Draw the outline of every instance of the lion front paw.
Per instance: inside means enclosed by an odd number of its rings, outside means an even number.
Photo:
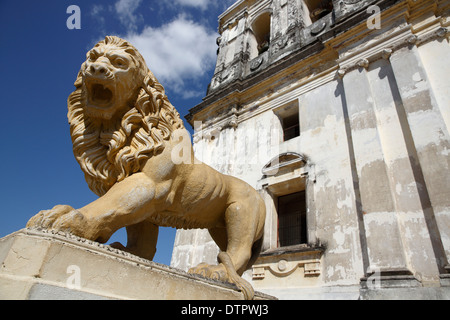
[[[202,263],[197,266],[189,269],[188,273],[193,274],[197,274],[210,279],[222,281],[227,282],[229,282],[229,279],[227,271],[224,265],[223,264],[215,265],[211,265],[204,263]]]
[[[58,205],[53,208],[49,210],[43,210],[31,218],[27,223],[26,228],[34,228],[49,229],[71,233],[78,236],[86,238],[86,234],[83,231],[87,225],[85,217],[77,210],[72,207],[68,205]]]

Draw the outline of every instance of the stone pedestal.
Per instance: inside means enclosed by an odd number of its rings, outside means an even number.
[[[173,299],[182,300],[214,300],[243,299],[243,295],[235,285],[211,280],[188,274],[180,270],[146,260],[107,246],[66,234],[46,232],[26,229],[22,229],[5,237],[0,240],[0,299],[148,299],[169,300]],[[272,299],[274,298],[261,293],[255,293],[255,299]]]

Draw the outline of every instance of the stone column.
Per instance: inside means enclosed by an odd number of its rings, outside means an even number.
[[[407,263],[403,251],[402,241],[400,236],[398,223],[387,170],[379,130],[375,113],[375,105],[368,79],[366,70],[361,67],[349,72],[343,77],[343,81],[354,152],[355,161],[364,223],[367,239],[367,249],[371,271],[383,272],[390,270],[407,270]]]
[[[450,57],[450,48],[449,43],[445,40],[440,40],[432,41],[422,45],[418,48],[423,66],[426,71],[428,80],[431,87],[443,119],[446,125],[447,133],[450,129],[450,81],[447,80],[450,73],[450,64],[448,61],[448,57]],[[443,30],[445,28],[441,28],[438,32]]]
[[[361,225],[355,197],[352,170],[352,162],[349,158],[348,132],[345,117],[345,94],[341,81],[330,81],[316,89],[307,92],[299,98],[299,107],[301,132],[299,144],[299,150],[309,157],[308,164],[310,166],[307,181],[308,217],[308,228],[313,227],[308,236],[315,232],[315,241],[326,244],[327,249],[326,256],[323,260],[323,281],[328,284],[357,285],[367,269],[364,265],[367,259],[361,241]]]
[[[393,71],[398,88],[410,132],[412,146],[417,154],[418,165],[420,170],[418,175],[422,174],[423,185],[419,186],[421,190],[421,199],[428,230],[430,234],[435,256],[438,260],[438,266],[441,272],[445,272],[443,267],[447,266],[450,255],[450,231],[448,227],[450,223],[450,160],[449,156],[450,142],[450,136],[438,105],[416,46],[402,48],[394,52],[390,58]]]
[[[423,184],[420,169],[416,164],[417,156],[412,144],[410,132],[405,118],[402,104],[391,66],[387,60],[381,59],[371,64],[367,73],[373,96],[378,130],[391,192],[396,214],[400,237],[404,250],[405,257],[409,268],[421,282],[439,282],[439,274],[431,240],[432,236],[427,227],[425,210],[427,209],[422,200],[421,189]]]

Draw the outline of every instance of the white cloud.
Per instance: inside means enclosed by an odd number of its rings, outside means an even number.
[[[226,10],[228,8],[238,0],[221,0],[217,1],[207,0],[175,0],[170,2],[164,2],[164,4],[170,8],[172,8],[181,6],[186,7],[190,7],[204,11],[208,9],[217,10],[217,9],[220,11],[219,14]]]
[[[205,88],[201,88],[201,93],[195,90],[195,82],[205,76],[207,72],[214,68],[216,59],[216,44],[215,40],[218,34],[195,22],[181,15],[171,22],[156,28],[147,26],[141,33],[130,32],[125,38],[137,48],[143,56],[149,67],[158,79],[164,86],[169,87],[185,98],[204,94]]]
[[[105,8],[101,5],[96,5],[95,3],[92,7],[91,12],[90,11],[91,16],[96,17],[96,19],[99,15],[104,9]]]
[[[125,26],[129,30],[135,31],[137,29],[136,25],[139,20],[142,20],[142,16],[135,14],[136,9],[138,8],[142,0],[120,0],[115,3],[114,7],[119,19],[123,26]]]
[[[210,2],[210,0],[175,0],[175,3],[180,5],[187,6],[195,7],[200,9],[205,10]]]

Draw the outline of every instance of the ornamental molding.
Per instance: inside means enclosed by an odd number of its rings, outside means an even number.
[[[322,251],[317,249],[311,249],[306,251],[296,252],[287,252],[282,254],[278,254],[260,257],[252,268],[252,280],[262,280],[266,278],[269,273],[278,278],[282,278],[290,276],[301,267],[303,270],[302,274],[306,277],[318,277],[321,273],[321,259]],[[281,247],[277,250],[283,249]]]
[[[336,72],[337,77],[341,78],[343,77],[352,70],[362,68],[367,69],[372,62],[381,59],[389,59],[393,52],[406,47],[419,46],[436,39],[449,37],[450,33],[448,28],[439,26],[419,35],[412,33],[409,27],[399,30],[391,35],[389,38],[383,38],[378,41],[371,43],[370,46],[366,43],[356,48],[350,53],[346,53],[338,60],[339,68]]]

